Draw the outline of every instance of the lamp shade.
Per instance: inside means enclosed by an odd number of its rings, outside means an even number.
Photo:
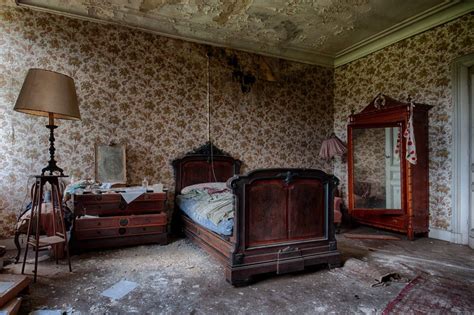
[[[334,134],[332,134],[329,138],[323,141],[320,151],[319,156],[324,159],[328,160],[337,155],[342,155],[346,153],[347,152],[347,148],[345,144]]]
[[[80,115],[74,81],[71,77],[63,74],[47,70],[37,69],[29,69],[21,90],[14,108],[15,111],[41,116],[48,117],[51,113],[54,118],[76,120],[80,120]]]

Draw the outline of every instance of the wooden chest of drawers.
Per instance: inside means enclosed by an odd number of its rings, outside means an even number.
[[[145,193],[127,205],[120,194],[103,194],[99,195],[93,194],[73,195],[75,219],[73,233],[73,242],[74,248],[79,250],[128,246],[133,245],[153,243],[167,244],[167,232],[166,193]]]

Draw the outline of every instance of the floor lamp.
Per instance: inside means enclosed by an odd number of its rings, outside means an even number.
[[[35,175],[36,180],[33,189],[33,198],[30,218],[28,226],[27,239],[22,270],[24,274],[25,265],[29,246],[32,246],[35,251],[34,281],[36,282],[37,275],[38,253],[39,249],[52,246],[58,249],[61,244],[65,249],[70,271],[72,271],[66,232],[63,215],[61,192],[59,186],[59,177],[66,177],[55,160],[54,131],[57,127],[54,123],[54,119],[80,120],[80,115],[74,82],[72,78],[61,73],[40,69],[30,69],[28,72],[14,108],[15,111],[49,118],[49,123],[45,126],[50,130],[49,143],[50,159],[47,166],[42,169],[41,175]],[[53,232],[52,236],[40,238],[40,230],[41,211],[44,187],[47,182],[51,185]],[[55,258],[58,264],[58,251]],[[31,234],[35,234],[33,239]]]

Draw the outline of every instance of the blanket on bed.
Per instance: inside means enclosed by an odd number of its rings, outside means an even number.
[[[216,225],[218,225],[221,221],[230,219],[234,217],[233,196],[230,190],[225,185],[225,183],[209,183],[206,185],[201,184],[187,187],[183,189],[180,198],[193,200],[195,205],[193,211],[197,215],[207,219]]]

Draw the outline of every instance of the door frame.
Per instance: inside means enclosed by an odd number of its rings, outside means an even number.
[[[471,224],[473,214],[469,214],[473,209],[471,209],[471,173],[470,169],[471,159],[471,150],[470,119],[471,107],[469,96],[469,68],[474,66],[474,53],[456,59],[453,63],[452,67],[454,115],[453,118],[453,149],[452,153],[453,171],[452,194],[452,209],[451,232],[451,242],[462,244],[469,244],[474,248],[474,235],[470,235],[469,231],[474,228]]]

